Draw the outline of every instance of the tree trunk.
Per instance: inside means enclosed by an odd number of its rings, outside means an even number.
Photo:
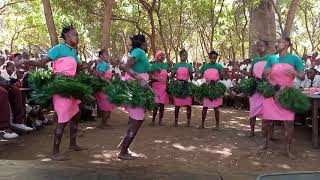
[[[274,9],[272,3],[276,3],[275,0],[263,0],[258,7],[254,8],[255,9],[250,9],[250,16],[249,37],[249,58],[253,58],[257,56],[257,54],[255,46],[255,42],[258,40],[263,40],[268,42],[268,48],[269,54],[273,54],[275,50],[276,34],[275,9],[274,11]]]
[[[291,28],[292,30],[293,23],[295,16],[296,12],[299,2],[299,0],[292,0],[290,6],[287,17],[285,26],[283,35],[288,36],[290,36]]]
[[[56,30],[56,29],[53,18],[52,11],[51,7],[50,0],[42,0],[43,5],[44,9],[44,13],[46,20],[46,22],[50,38],[51,44],[53,46],[59,44],[58,37]]]
[[[100,48],[103,49],[107,50],[109,45],[110,37],[110,30],[111,22],[112,12],[112,8],[113,0],[104,0],[104,15],[103,26],[101,40],[100,44]]]
[[[164,33],[163,30],[163,26],[160,12],[161,2],[162,1],[159,1],[158,6],[157,10],[156,8],[156,13],[158,18],[159,28],[159,32],[162,43],[166,57],[167,61],[171,60],[170,59],[170,53],[168,51],[167,41],[166,40],[163,33]]]

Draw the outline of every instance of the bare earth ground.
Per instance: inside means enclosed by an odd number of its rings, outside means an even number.
[[[311,171],[320,170],[320,151],[311,148],[311,129],[306,127],[300,127],[295,130],[294,151],[297,157],[294,161],[286,158],[283,153],[284,132],[282,126],[277,126],[275,136],[281,139],[272,143],[268,151],[263,151],[258,148],[263,142],[261,135],[261,122],[258,121],[256,137],[251,139],[247,137],[249,130],[247,112],[230,109],[221,109],[221,131],[211,131],[213,111],[209,112],[206,124],[207,128],[202,130],[197,128],[201,120],[201,106],[194,106],[192,116],[192,128],[185,127],[186,111],[180,111],[180,127],[173,128],[173,114],[174,108],[170,107],[166,108],[164,120],[165,125],[161,127],[157,126],[153,127],[147,126],[152,118],[148,117],[130,149],[139,153],[144,156],[134,161],[121,161],[116,158],[117,146],[127,127],[127,114],[118,109],[113,112],[110,123],[113,127],[104,130],[96,128],[96,122],[82,123],[78,141],[80,145],[88,147],[89,151],[77,152],[67,152],[69,140],[68,127],[65,132],[61,151],[73,159],[66,162],[54,162],[47,158],[52,150],[54,125],[43,128],[38,131],[22,136],[16,140],[5,141],[1,140],[0,145],[0,176],[9,178],[10,173],[10,167],[12,171],[18,170],[18,166],[25,167],[31,166],[35,168],[47,168],[72,172],[72,168],[78,168],[73,172],[90,169],[111,174],[115,177],[110,179],[143,179],[217,179],[220,175],[226,180],[232,179],[241,180],[254,179],[261,174],[294,171]],[[2,175],[8,167],[7,176]]]

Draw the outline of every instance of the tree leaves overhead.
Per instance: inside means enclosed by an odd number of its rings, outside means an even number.
[[[258,7],[264,0],[148,0],[144,1],[150,5],[155,2],[155,8],[152,16],[155,26],[156,37],[151,40],[152,29],[147,11],[139,0],[115,0],[113,7],[113,13],[110,34],[110,43],[109,51],[115,59],[120,59],[127,50],[130,43],[129,38],[132,34],[143,33],[147,35],[149,43],[155,42],[156,49],[165,49],[167,60],[177,61],[178,53],[181,48],[189,50],[189,60],[203,62],[207,60],[207,52],[215,48],[221,55],[219,60],[241,60],[249,56],[249,24],[250,18],[249,13],[250,9]],[[5,0],[0,6],[0,18],[1,32],[0,48],[15,51],[29,51],[37,53],[41,53],[50,47],[50,43],[44,16],[41,0]],[[104,8],[103,1],[97,0],[51,0],[51,4],[55,23],[59,35],[63,24],[72,24],[77,27],[80,35],[80,55],[89,61],[99,49],[102,29],[103,15]],[[292,31],[293,48],[296,54],[301,55],[306,52],[320,50],[320,26],[319,3],[315,0],[300,0]],[[278,34],[281,30],[279,16],[284,27],[291,0],[281,0],[275,5],[280,16],[276,15]]]

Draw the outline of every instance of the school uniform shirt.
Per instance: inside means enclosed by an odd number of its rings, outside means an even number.
[[[300,83],[300,88],[304,88],[315,87],[320,87],[320,76],[318,75],[317,74],[314,78],[314,79],[313,81],[309,80],[311,79],[305,78],[305,80]]]
[[[246,64],[242,64],[240,67],[241,72],[242,71],[246,69],[247,69],[248,65]]]
[[[227,87],[227,91],[228,90],[233,87],[234,87],[234,84],[231,79],[224,79],[220,81]]]
[[[299,78],[295,77],[294,82],[294,86],[296,89],[300,89],[300,86],[302,82]]]
[[[320,71],[320,65],[317,65],[313,68],[316,69],[319,73]]]

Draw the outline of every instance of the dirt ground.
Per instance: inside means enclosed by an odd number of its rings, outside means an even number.
[[[220,175],[225,179],[245,180],[253,179],[262,174],[295,171],[311,171],[320,170],[320,150],[311,148],[311,128],[305,127],[298,127],[295,131],[295,139],[293,144],[296,160],[291,160],[284,156],[283,149],[284,135],[282,126],[277,126],[275,136],[281,140],[273,142],[268,151],[259,150],[259,146],[263,143],[259,120],[257,126],[257,135],[254,139],[246,137],[249,131],[247,112],[233,109],[221,109],[221,131],[211,130],[213,111],[209,111],[205,129],[198,129],[201,119],[201,106],[194,106],[192,114],[192,127],[186,128],[186,111],[181,111],[179,128],[173,127],[173,114],[174,108],[167,106],[164,119],[164,126],[149,127],[151,116],[147,117],[130,150],[143,154],[141,158],[131,161],[121,161],[116,158],[117,146],[127,127],[127,114],[118,109],[113,112],[110,122],[113,128],[103,129],[96,128],[97,122],[90,122],[82,123],[78,141],[81,146],[89,147],[89,151],[77,152],[67,152],[69,133],[67,128],[65,132],[61,151],[72,159],[66,162],[54,162],[47,158],[50,154],[52,147],[54,125],[45,127],[35,132],[22,136],[16,140],[0,140],[0,161],[11,160],[18,160],[22,162],[36,163],[41,162],[41,167],[56,164],[70,167],[89,168],[112,171],[119,174],[124,172],[138,177],[153,172],[181,175],[191,173],[201,175],[202,179],[214,179],[209,177]],[[173,176],[160,177],[150,175],[148,179],[174,179]],[[192,180],[201,178],[188,178]]]

